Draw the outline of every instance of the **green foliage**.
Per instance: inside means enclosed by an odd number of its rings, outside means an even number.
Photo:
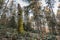
[[[24,30],[27,31],[33,31],[33,29],[31,27],[31,23],[29,22],[27,22],[26,26],[24,23]]]
[[[3,0],[0,0],[0,4],[3,3]]]
[[[14,16],[13,15],[7,25],[7,27],[16,28],[17,28],[17,27]]]
[[[0,8],[1,10],[4,0],[0,0]]]

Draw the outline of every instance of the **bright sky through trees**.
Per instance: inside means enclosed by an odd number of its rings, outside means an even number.
[[[19,3],[21,6],[22,7],[29,5],[29,3],[25,2],[22,1],[24,0],[13,0],[17,3],[15,4]],[[55,2],[53,10],[54,10],[55,14],[57,13],[57,9],[59,8],[57,8],[59,3],[58,1],[60,0],[54,0],[57,2]],[[45,0],[43,0],[41,1],[43,6],[46,6]],[[10,0],[10,1],[11,1],[12,0]]]
[[[55,0],[56,2],[54,5],[53,11],[54,9],[55,15],[57,13],[57,9],[59,8],[57,8],[59,3],[58,0]],[[18,4],[19,2],[21,5],[21,7],[28,5],[28,3],[24,2],[21,0],[16,0]],[[45,0],[42,0],[43,7],[44,6],[46,6]]]

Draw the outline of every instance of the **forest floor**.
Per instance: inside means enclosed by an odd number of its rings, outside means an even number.
[[[25,34],[23,35],[18,33],[17,28],[11,28],[3,26],[0,26],[0,40],[42,40],[42,38],[40,34],[38,33],[25,32]],[[47,40],[46,37],[45,40]],[[48,36],[48,38],[49,38],[49,37]],[[57,38],[58,38],[58,37],[57,36]],[[54,40],[55,40],[55,39],[54,38]]]

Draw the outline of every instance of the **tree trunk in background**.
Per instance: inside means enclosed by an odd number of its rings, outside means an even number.
[[[22,12],[22,10],[19,3],[18,6],[18,30],[20,33],[24,33],[23,21]]]
[[[55,6],[53,6],[55,2],[55,0],[47,0],[46,4],[47,3],[48,4],[47,9],[49,6],[49,13],[47,12],[45,12],[49,14],[46,16],[48,23],[48,24],[50,31],[51,34],[55,34],[56,32],[55,28],[56,26],[56,20],[55,15],[53,11],[53,7]],[[54,30],[53,31],[53,29],[54,29]]]

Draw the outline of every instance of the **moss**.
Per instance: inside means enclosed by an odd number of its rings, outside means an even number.
[[[18,23],[18,27],[19,33],[22,33],[23,35],[24,31],[23,22],[22,14],[22,10],[19,4],[18,6],[18,15],[19,13],[18,17],[19,15]]]

